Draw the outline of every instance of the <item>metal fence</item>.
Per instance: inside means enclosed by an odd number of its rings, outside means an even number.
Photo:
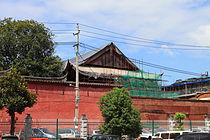
[[[175,123],[174,121],[164,120],[142,120],[141,122],[144,129],[150,130],[155,129],[161,129],[159,128],[166,130],[174,130],[175,128]],[[185,130],[202,129],[209,130],[209,127],[210,121],[197,121],[185,120],[181,122],[183,122],[184,131]]]
[[[71,119],[33,119],[32,122],[32,128],[44,128],[54,133],[55,134],[57,134],[58,129],[65,128],[75,128],[75,124],[73,120]],[[103,122],[95,120],[89,120],[87,124],[87,131],[88,135],[91,135],[94,130],[98,130],[100,125],[104,123]],[[3,135],[9,135],[10,129],[10,121],[0,121],[0,136]],[[15,135],[19,136],[22,130],[23,131],[25,126],[26,125],[25,120],[17,120],[15,126]],[[82,121],[79,121],[77,125],[78,127],[78,131],[81,131],[82,127]]]
[[[50,131],[54,133],[54,134],[58,134],[58,129],[63,128],[75,128],[75,124],[73,120],[71,119],[33,119],[32,122],[32,128],[45,128]],[[142,125],[143,129],[145,129],[150,131],[153,133],[154,133],[158,130],[173,130],[174,128],[174,122],[172,122],[168,120],[141,120]],[[209,131],[209,127],[210,121],[195,121],[187,120],[183,121],[184,130],[193,130],[197,129]],[[104,122],[99,121],[95,120],[88,120],[87,123],[87,134],[90,135],[93,133],[93,130],[98,130],[100,125],[104,123]],[[8,121],[1,121],[0,124],[0,135],[4,135],[9,134],[10,130],[10,122]],[[25,122],[25,120],[18,120],[16,121],[15,130],[15,134],[18,135],[19,135],[22,130],[24,130]],[[82,125],[81,127],[82,121],[78,122],[78,131],[81,131]]]

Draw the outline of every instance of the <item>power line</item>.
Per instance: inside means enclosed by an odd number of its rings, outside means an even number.
[[[80,34],[81,36],[85,36],[85,37],[97,39],[106,41],[118,43],[130,45],[137,46],[146,47],[160,49],[174,49],[178,50],[176,49],[183,50],[210,50],[210,48],[208,49],[209,48],[205,49],[204,48],[202,49],[197,49],[183,48],[176,48],[172,47],[174,48],[170,47],[171,48],[160,47],[148,45],[135,43],[131,43],[120,41],[113,40],[109,39],[99,38],[101,37],[92,36],[84,34]]]
[[[137,37],[132,36],[128,35],[115,32],[104,29],[98,28],[99,27],[94,27],[89,25],[83,24],[79,24],[82,26],[88,27],[94,29],[106,32],[114,34],[128,37],[132,38],[136,38],[149,41],[154,41],[158,42],[167,43],[167,42],[160,41],[149,39]]]
[[[155,68],[164,69],[164,70],[176,72],[190,75],[198,76],[202,75],[201,74],[193,72],[185,71],[186,70],[181,70],[174,68],[172,68],[164,66],[151,63],[139,60],[131,58],[128,58],[133,62],[137,62],[135,63],[142,64],[148,66],[154,67]]]
[[[143,65],[155,68],[162,69],[168,71],[170,71],[184,74],[189,75],[198,76],[202,75],[199,73],[191,72],[187,71],[174,68],[172,68],[164,66],[151,63],[135,59],[131,58],[127,58],[129,59],[133,62],[139,64],[143,64]],[[93,51],[97,51],[99,49],[97,48],[92,46],[84,43],[80,43],[80,46],[91,50]]]
[[[181,70],[177,69],[164,66],[151,63],[135,59],[131,58],[127,58],[129,59],[133,62],[138,64],[142,64],[146,66],[155,68],[159,69],[163,69],[163,70],[175,72],[184,74],[196,76],[200,76],[201,74],[199,73],[191,72],[183,70]],[[99,49],[97,48],[92,46],[84,43],[80,43],[80,45],[83,49],[84,48],[94,51],[96,51]],[[76,43],[74,42],[56,42],[56,44],[61,45],[72,45]]]
[[[113,31],[108,30],[99,28],[97,27],[92,26],[80,23],[73,22],[71,23],[72,22],[68,23],[70,22],[65,23],[59,22],[42,22],[40,23],[47,24],[76,24],[74,25],[78,24],[82,26],[90,28],[101,31],[113,34],[127,37],[131,38],[132,39],[126,39],[129,40],[133,39],[132,40],[134,39],[132,38],[138,39],[138,41],[140,41],[146,43],[160,44],[164,45],[177,46],[192,47],[206,48],[210,48],[210,45],[198,45],[186,44],[178,43],[174,43],[163,41],[151,39],[139,37],[129,35],[115,32]],[[98,34],[104,35],[104,34],[92,32],[92,33],[96,34],[100,35]],[[116,38],[121,38],[119,37],[113,37]],[[88,32],[84,30],[82,30],[85,32]],[[89,31],[88,31],[89,33],[91,32]],[[197,50],[199,49],[194,49]],[[64,29],[63,31],[65,31]]]
[[[60,22],[41,22],[39,23],[48,24],[76,24],[74,25],[78,24],[80,23],[76,23],[72,22],[73,23],[69,22],[64,23]]]
[[[93,34],[109,37],[116,38],[120,39],[133,41],[147,43],[153,43],[155,42],[141,40],[131,39],[128,38],[115,36],[103,34],[95,32],[94,32],[83,30],[80,31]],[[162,44],[161,42],[160,44]]]
[[[154,42],[148,41],[139,40],[135,39],[131,39],[123,37],[109,35],[95,32],[85,30],[81,30],[79,31],[84,32],[98,35],[109,37],[116,38],[120,39],[133,41],[147,43],[153,43],[154,45]],[[50,30],[52,31],[56,31],[67,32],[68,34],[69,30],[63,29],[65,30]],[[157,44],[161,44],[163,43],[159,43]]]
[[[155,48],[162,49],[169,49],[184,50],[210,50],[210,48],[209,47],[201,46],[199,47],[201,48],[192,48],[192,46],[184,46],[186,47],[191,47],[189,48],[172,47],[168,48],[164,47],[161,47],[155,46],[136,43],[131,43],[120,41],[119,41],[108,39],[98,37],[84,34],[80,34],[83,36],[87,37],[101,40],[114,42],[118,43],[131,45],[145,47]],[[151,42],[139,40],[126,38],[122,37],[114,36],[104,34],[93,32],[88,31],[84,30],[79,30],[87,33],[88,33],[104,36],[109,37],[121,39],[125,40],[138,42],[145,43],[150,43],[164,45],[166,44],[158,43]],[[59,34],[70,34],[70,31],[66,30],[55,30],[58,31],[63,31],[63,33],[56,33]],[[55,31],[54,29],[53,31]]]
[[[79,24],[82,26],[88,27],[94,29],[110,33],[114,34],[128,37],[133,38],[144,40],[149,41],[151,41],[155,43],[156,41],[156,43],[160,43],[174,46],[178,46],[193,47],[204,47],[208,48],[207,47],[209,48],[210,46],[208,45],[194,45],[188,44],[174,43],[163,41],[151,39],[144,38],[133,36],[132,36],[125,34],[115,32],[104,29],[98,28],[99,27],[94,27],[89,25],[83,24]]]
[[[76,43],[74,42],[61,42],[57,41],[56,40],[55,45],[71,45]]]
[[[56,31],[61,32],[59,31],[64,32],[73,32],[75,30],[69,29],[70,30],[64,29],[55,29],[57,30],[52,30],[50,31],[54,31],[58,32]]]
[[[146,40],[133,39],[122,37],[109,35],[95,32],[83,30],[80,31],[84,32],[97,35],[109,37],[114,38],[126,40],[131,41],[139,42],[146,43],[154,44],[167,45],[159,42],[145,41]],[[188,46],[185,45],[184,47],[192,47],[190,48],[194,47],[192,48],[197,47],[202,48],[206,48],[210,49],[210,46],[196,46],[186,45]],[[183,48],[177,48],[180,49],[185,49]],[[201,50],[199,49],[194,49],[197,50]],[[178,45],[174,45],[172,46],[176,46]],[[177,49],[176,47],[175,49]]]

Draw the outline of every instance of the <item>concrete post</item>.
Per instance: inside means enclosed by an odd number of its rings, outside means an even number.
[[[27,114],[24,120],[24,140],[30,140],[30,139],[32,136],[32,116],[31,118],[30,114]]]
[[[86,140],[87,140],[87,132],[88,126],[87,128],[88,124],[88,120],[85,114],[83,114],[80,120],[81,120],[81,138],[85,139]]]
[[[204,117],[205,127],[207,131],[210,131],[210,122],[208,116],[209,115],[205,115]]]
[[[173,130],[175,126],[175,122],[172,116],[170,116],[168,120],[169,124],[169,130],[173,131]]]

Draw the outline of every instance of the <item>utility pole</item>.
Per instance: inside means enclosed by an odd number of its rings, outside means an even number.
[[[76,63],[75,61],[76,67],[76,78],[75,93],[75,116],[74,121],[75,125],[75,129],[78,129],[78,123],[79,107],[79,98],[80,100],[79,93],[79,70],[78,65],[79,49],[79,34],[80,32],[79,27],[79,23],[77,23],[76,29],[76,33],[73,34],[76,35],[76,42],[75,46],[76,56]]]

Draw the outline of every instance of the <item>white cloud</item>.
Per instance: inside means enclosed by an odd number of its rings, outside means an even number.
[[[21,2],[13,1],[0,1],[0,19],[6,18],[8,17],[12,17],[18,19],[35,19],[42,18],[44,13],[44,8],[42,6],[38,5],[34,5],[28,1],[19,1]]]
[[[162,48],[161,51],[167,55],[169,56],[173,56],[174,54],[174,53],[170,48],[170,47],[166,45],[162,45],[161,48]]]
[[[197,28],[198,29],[194,31],[190,33],[189,32],[189,37],[196,43],[201,45],[204,44],[209,45],[210,47],[210,24],[208,25],[202,25]]]
[[[197,45],[206,46],[207,48],[200,47],[200,49],[204,49],[200,51],[195,51],[191,52],[191,55],[194,57],[202,59],[208,59],[209,61],[210,57],[209,51],[210,47],[210,24],[206,25],[202,25],[198,27],[196,27],[198,28],[192,31],[187,34],[190,41],[191,40],[193,42],[193,46],[194,44]],[[207,49],[209,50],[204,50]]]
[[[206,5],[202,5],[207,1],[203,0],[119,0],[107,0],[105,1],[99,0],[38,0],[34,1],[16,0],[0,0],[0,18],[8,17],[12,17],[20,19],[34,19],[39,21],[64,22],[78,22],[118,32],[140,37],[166,41],[177,43],[186,43],[191,44],[200,38],[200,43],[207,43],[201,40],[203,39],[203,35],[197,33],[193,37],[189,37],[189,32],[193,35],[192,31],[197,30],[201,26],[210,24],[210,14],[210,6]],[[132,47],[137,51],[142,51],[137,47]],[[169,53],[165,53],[168,55],[172,55],[172,49]],[[65,27],[61,27],[62,30]],[[58,39],[62,41],[62,38]]]

